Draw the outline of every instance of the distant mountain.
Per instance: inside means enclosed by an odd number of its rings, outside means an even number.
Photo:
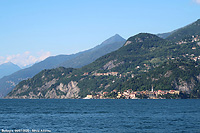
[[[158,37],[165,39],[173,33],[175,31],[171,31],[173,32],[161,33],[157,34]]]
[[[97,46],[91,49],[86,52],[82,53],[81,55],[76,57],[71,60],[67,60],[64,62],[58,65],[58,66],[62,66],[67,68],[70,67],[75,68],[79,68],[84,66],[88,64],[93,62],[94,61],[98,58],[106,54],[116,50],[120,48],[125,42],[126,40],[117,34],[112,37],[104,41],[104,42]]]
[[[10,91],[21,81],[32,77],[36,74],[43,70],[44,69],[48,69],[56,67],[56,66],[62,62],[67,61],[65,60],[71,59],[77,56],[77,55],[72,54],[74,55],[62,55],[50,57],[46,59],[45,60],[35,64],[32,66],[28,68],[22,69],[8,76],[4,76],[4,77],[0,79],[0,97],[2,97],[8,93]]]
[[[117,34],[116,35],[108,39],[101,44],[93,48],[76,54],[68,55],[61,55],[50,57],[41,62],[37,63],[30,67],[25,69],[23,69],[12,74],[1,79],[0,80],[0,87],[1,85],[0,92],[0,97],[4,96],[10,91],[21,81],[32,77],[36,74],[45,69],[50,69],[62,66],[67,68],[68,67],[79,68],[92,62],[98,58],[121,47],[124,43],[126,41],[122,37]]]
[[[20,67],[10,62],[2,64],[0,66],[0,78],[4,77],[5,76],[9,75],[21,69]]]

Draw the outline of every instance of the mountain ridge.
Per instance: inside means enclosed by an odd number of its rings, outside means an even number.
[[[159,80],[159,82],[155,85],[155,89],[165,90],[166,89],[171,89],[183,91],[190,93],[196,97],[196,93],[200,90],[200,86],[199,82],[195,82],[199,79],[200,72],[199,74],[200,52],[200,33],[196,32],[195,26],[196,26],[198,30],[199,25],[190,25],[185,27],[184,30],[190,31],[185,34],[180,34],[183,29],[178,30],[172,34],[172,38],[163,39],[153,34],[147,33],[140,33],[127,39],[127,40],[123,46],[117,50],[107,54],[97,59],[91,63],[78,69],[71,69],[59,68],[51,70],[43,71],[38,74],[34,78],[20,82],[16,88],[8,94],[7,98],[83,98],[89,95],[103,95],[110,92],[121,92],[130,88],[134,90],[136,86],[131,84],[134,79],[140,79],[143,75],[147,74],[157,73],[156,76],[162,76],[161,80],[156,77],[150,77],[142,78],[143,81],[134,83],[141,83],[138,90],[144,91],[146,90],[150,90],[154,83]],[[172,62],[170,66],[165,63],[175,60],[179,62]],[[178,35],[179,39],[175,40],[173,37]],[[167,67],[166,71],[164,71],[162,67]],[[187,35],[193,38],[185,38]],[[181,59],[187,60],[183,63]],[[170,78],[167,81],[164,77]],[[185,71],[187,67],[190,71]],[[176,71],[178,76],[176,78]],[[196,80],[194,83],[192,79]],[[172,74],[170,70],[170,69],[172,69]],[[171,85],[173,81],[173,85]]]
[[[111,91],[117,85],[112,83],[115,82],[118,84],[122,81],[126,79],[126,77],[120,78],[120,75],[125,75],[123,74],[129,73],[129,75],[139,74],[141,72],[134,68],[143,64],[145,60],[149,62],[149,66],[152,63],[148,60],[154,59],[153,55],[155,54],[154,50],[159,50],[162,46],[168,48],[169,42],[152,34],[142,33],[127,39],[133,41],[128,45],[124,46],[115,51],[103,56],[99,58],[94,62],[79,69],[73,69],[71,73],[66,72],[70,69],[65,69],[61,71],[61,69],[56,69],[57,73],[53,74],[48,74],[45,70],[38,74],[32,79],[27,80],[22,82],[10,93],[8,95],[14,98],[70,98],[74,98],[83,97],[90,93],[96,93],[102,89],[105,91]],[[76,97],[73,95],[66,97],[66,93],[69,88],[66,86],[70,86],[70,84],[74,84],[74,88],[71,88],[71,90],[78,90],[78,96],[76,91]],[[161,59],[163,55],[163,52],[161,50],[157,56]],[[102,77],[98,75],[109,75],[107,76]],[[44,81],[40,84],[36,83],[40,81]],[[46,89],[47,84],[52,83]],[[20,95],[19,90],[24,91]],[[49,70],[50,73],[56,70]],[[142,68],[141,69],[145,70],[149,68]],[[42,78],[42,77],[46,79],[45,82]],[[39,95],[39,90],[42,90]],[[162,61],[156,63],[160,64]]]
[[[93,62],[94,61],[98,58],[106,54],[116,50],[122,46],[125,42],[126,40],[119,35],[117,34],[115,34],[115,35],[109,38],[104,41],[99,45],[98,45],[91,49],[87,50],[87,52],[85,52],[80,56],[77,57],[72,60],[67,60],[69,61],[64,62],[57,66],[58,67],[60,66],[68,68],[68,67],[79,68],[83,67],[83,66]]]
[[[61,66],[66,67],[72,67],[76,68],[81,67],[89,63],[90,63],[99,57],[112,51],[117,49],[123,45],[125,41],[126,40],[121,37],[117,36],[114,36],[106,40],[112,39],[108,42],[114,42],[111,44],[107,43],[107,45],[104,41],[103,45],[105,46],[101,46],[101,44],[91,49],[77,53],[78,54],[66,55],[61,55],[50,57],[49,57],[43,61],[40,62],[35,64],[32,66],[19,71],[12,74],[1,79],[0,80],[0,87],[1,85],[0,92],[0,97],[5,96],[9,91],[13,89],[15,85],[19,83],[20,81],[25,80],[32,77],[36,74],[45,69],[49,69],[59,67]],[[121,42],[118,42],[119,38],[121,39]],[[117,38],[117,40],[115,43],[115,39],[113,38]],[[90,59],[90,57],[91,56],[94,58]],[[102,52],[98,52],[99,49]],[[83,62],[85,60],[88,62]],[[103,49],[106,48],[106,50]],[[97,52],[99,53],[98,55]]]
[[[5,76],[9,75],[21,69],[19,66],[11,62],[6,63],[2,64],[0,66],[0,78],[4,77]]]
[[[178,41],[186,37],[189,37],[195,35],[199,35],[200,33],[200,19],[198,19],[198,20],[194,22],[179,29],[174,32],[165,39],[173,41]]]

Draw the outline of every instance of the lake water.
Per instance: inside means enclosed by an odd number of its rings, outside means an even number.
[[[99,132],[125,133],[140,132],[150,133],[161,132],[171,132],[200,133],[200,100],[189,99],[185,100],[80,100],[60,100],[56,99],[26,100],[16,100],[0,99],[0,132],[50,132],[54,133],[83,132],[90,132],[94,133]]]

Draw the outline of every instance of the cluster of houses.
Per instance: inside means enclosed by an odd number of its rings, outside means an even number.
[[[196,36],[192,36],[192,42],[196,42],[200,40],[200,36],[198,35],[194,35]]]
[[[147,91],[133,91],[131,90],[132,89],[126,90],[123,92],[117,92],[117,90],[114,90],[110,92],[110,93],[114,93],[117,95],[114,97],[112,97],[114,99],[139,99],[140,97],[145,95],[147,97],[145,98],[152,99],[158,99],[162,98],[163,95],[171,94],[172,95],[179,95],[180,93],[180,91],[176,90],[163,90],[153,91],[153,87],[151,91],[145,90]],[[93,95],[88,95],[83,99],[111,99],[109,98],[112,98],[108,96],[109,93],[107,92],[102,92],[101,94]]]
[[[109,72],[105,73],[95,73],[92,75],[97,76],[108,76],[112,75],[113,76],[117,76],[118,74],[118,72]],[[82,75],[90,75],[88,74],[90,73],[86,72]]]
[[[184,41],[182,40],[176,43],[179,44],[185,44],[191,42],[199,42],[196,44],[200,45],[200,42],[197,41],[200,41],[200,36],[196,35],[191,37],[193,38],[191,40],[187,40],[185,39]]]
[[[180,93],[180,91],[176,90],[171,90],[167,91],[169,90],[165,91],[167,90],[162,91],[164,90],[152,91],[154,90],[148,91],[149,90],[143,91],[136,91],[134,92],[130,90],[127,90],[122,93],[118,92],[118,93],[117,99],[125,98],[126,99],[137,99],[141,97],[142,96],[146,96],[146,98],[151,99],[157,99],[161,98],[162,95],[172,94],[173,95],[179,95]]]
[[[94,73],[94,76],[110,76],[108,75],[117,76],[118,74],[118,72],[109,72],[105,73]]]
[[[189,40],[185,39],[184,41],[182,40],[176,43],[177,44],[182,44],[192,42],[198,42],[197,44],[200,45],[200,44],[198,41],[200,41],[200,36],[198,35],[194,35],[196,36],[192,36],[191,40]]]
[[[200,60],[200,56],[195,56],[194,54],[188,55],[190,54],[186,54],[181,56],[189,58],[191,59],[195,61],[196,61]]]

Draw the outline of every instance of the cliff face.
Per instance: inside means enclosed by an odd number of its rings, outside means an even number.
[[[31,79],[25,80],[16,86],[16,88],[8,94],[5,98],[12,99],[12,98],[15,99],[47,99],[47,98],[51,99],[55,99],[60,98],[58,99],[78,98],[78,94],[80,91],[79,87],[77,86],[78,84],[78,82],[72,79],[68,79],[71,77],[71,74],[74,69],[70,68],[61,68],[63,67],[55,69],[49,70],[44,70],[35,76]]]
[[[180,91],[189,92],[194,89],[195,85],[195,82],[192,78],[190,82],[191,83],[189,83],[185,81],[179,80],[179,85],[176,84],[176,87],[174,88],[176,88]]]
[[[81,89],[77,87],[78,83],[74,81],[69,82],[67,85],[65,85],[62,83],[54,89],[50,90],[48,90],[44,97],[44,98],[57,99],[57,98],[61,99],[78,98],[78,94],[80,90]]]
[[[80,90],[81,89],[77,87],[78,83],[74,81],[69,82],[67,85],[65,85],[62,83],[55,88],[48,89],[56,83],[57,79],[53,79],[52,81],[48,82],[44,85],[42,87],[38,87],[33,90],[29,91],[29,86],[25,85],[21,88],[16,90],[12,90],[14,91],[14,94],[6,96],[5,98],[10,99],[38,99],[42,98],[47,99],[65,99],[78,98],[78,94]]]

